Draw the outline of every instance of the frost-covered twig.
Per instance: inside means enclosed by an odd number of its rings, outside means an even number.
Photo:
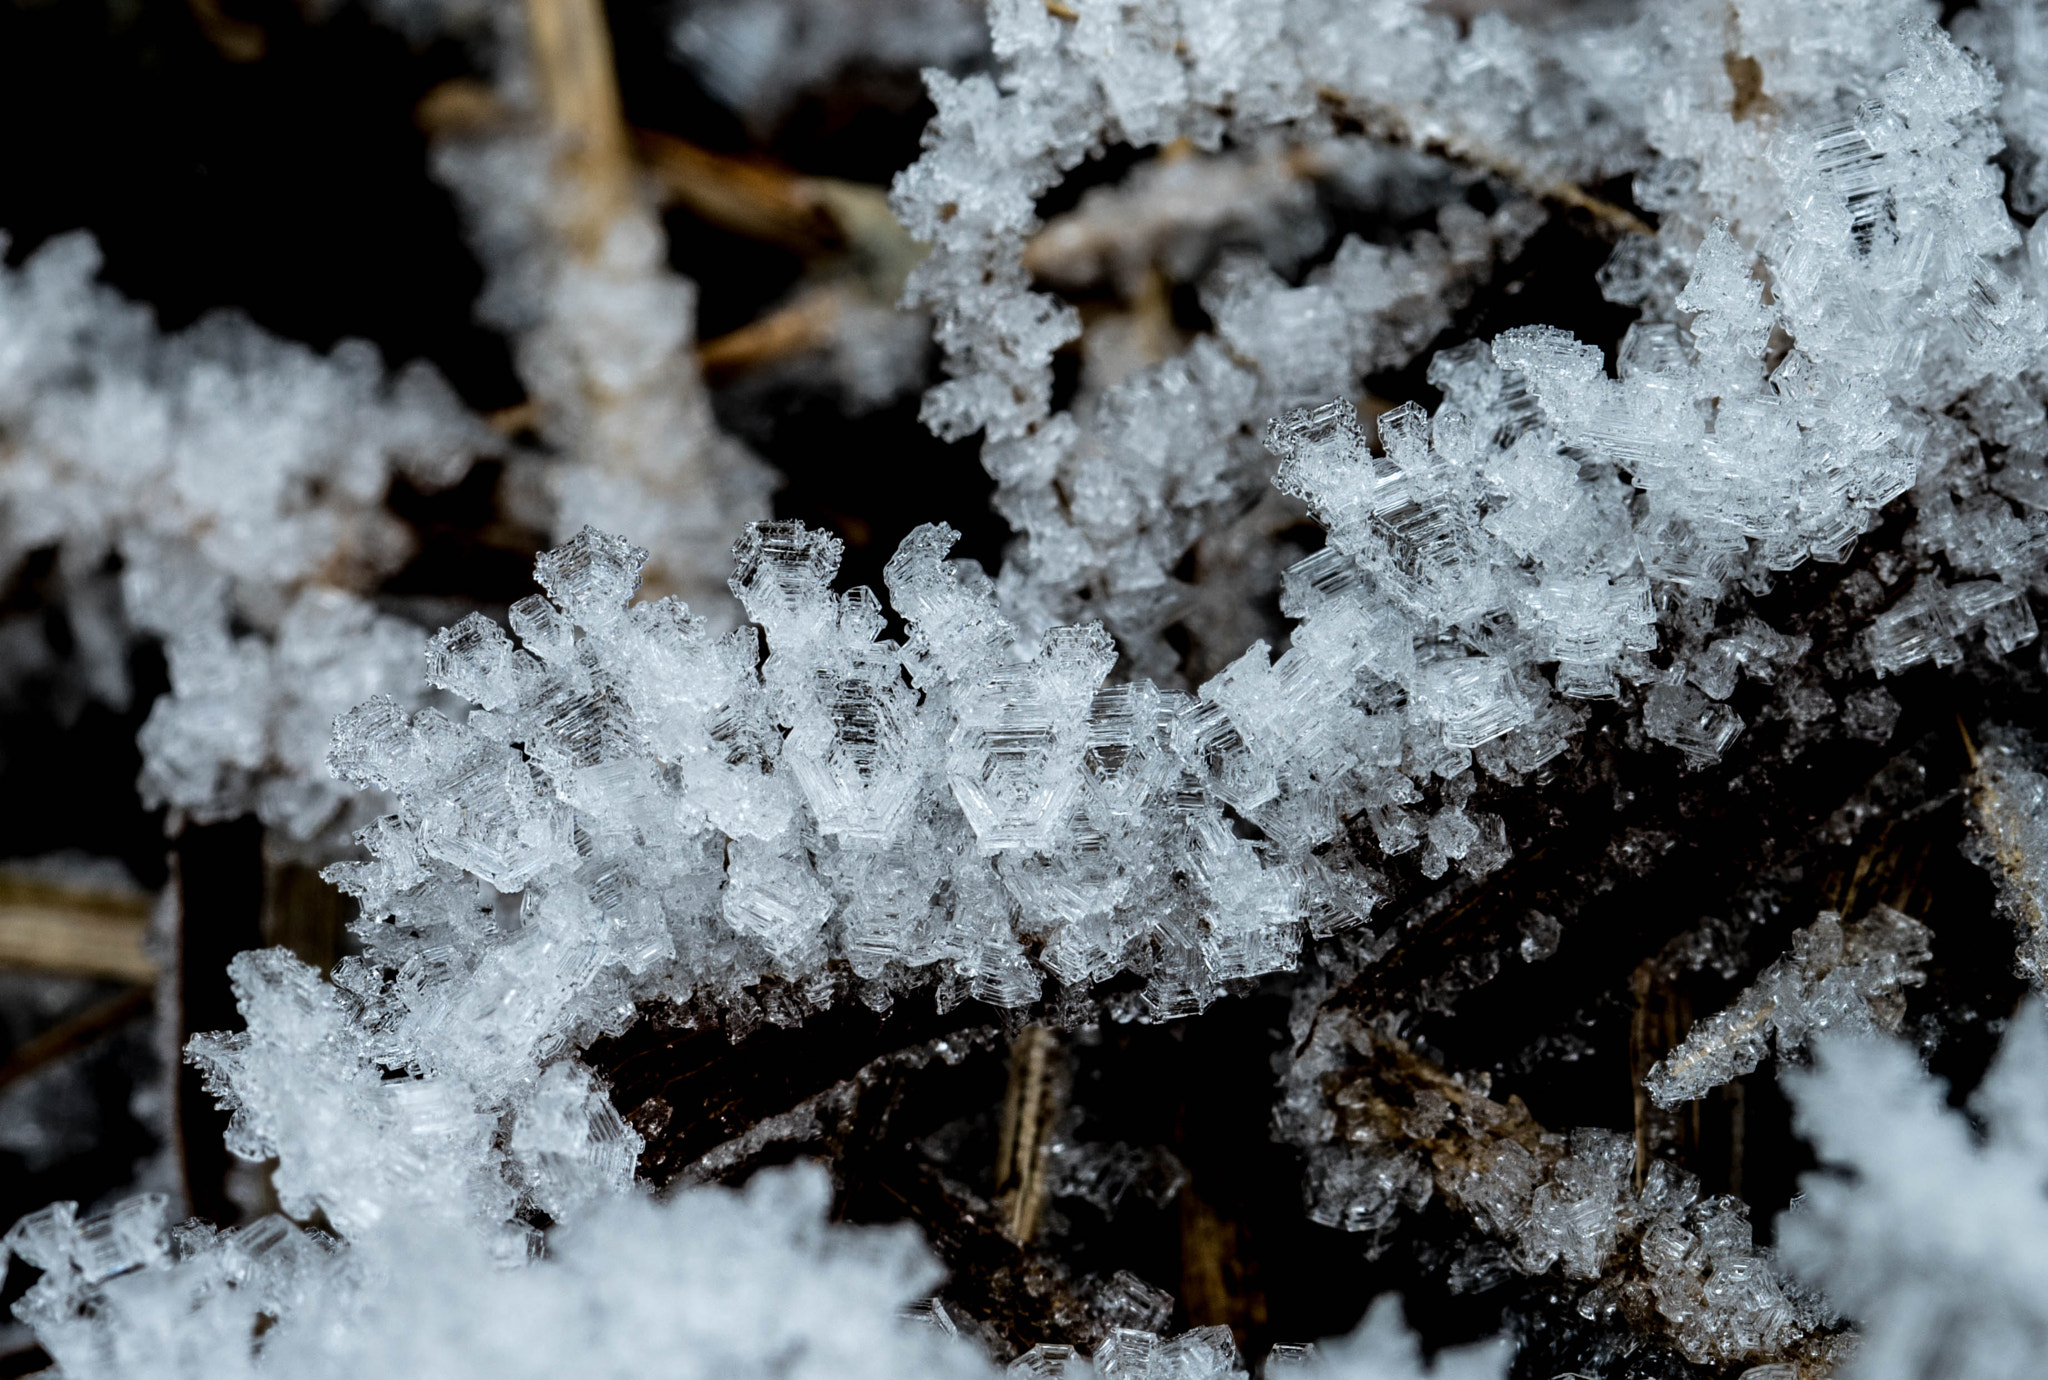
[[[2002,904],[2019,933],[2017,967],[2039,987],[2048,983],[2048,780],[2028,767],[2015,744],[1993,735],[1980,750],[1973,748],[1972,802],[1979,832],[1972,840],[1982,860],[1992,867]]]
[[[1717,1086],[1755,1070],[1773,1044],[1781,1059],[1800,1051],[1822,1032],[1836,1031],[1846,1035],[1895,1033],[1904,1014],[1905,988],[1923,983],[1931,936],[1924,924],[1881,904],[1862,919],[1844,924],[1838,915],[1824,911],[1812,926],[1793,933],[1789,954],[1772,963],[1729,1007],[1693,1027],[1680,1046],[1648,1072],[1644,1085],[1659,1106],[1668,1108],[1700,1097]]]
[[[1555,1133],[1536,1122],[1518,1096],[1496,1102],[1480,1081],[1450,1073],[1346,1014],[1321,1013],[1287,1077],[1279,1130],[1309,1152],[1308,1207],[1313,1220],[1359,1232],[1386,1233],[1400,1212],[1418,1210],[1438,1193],[1506,1247],[1506,1264],[1525,1274],[1559,1271],[1566,1280],[1590,1282],[1577,1305],[1583,1316],[1661,1335],[1695,1363],[1826,1361],[1840,1353],[1825,1304],[1780,1275],[1767,1252],[1753,1246],[1746,1207],[1734,1197],[1701,1197],[1698,1179],[1664,1160],[1654,1164],[1640,1190],[1631,1183],[1635,1152],[1627,1137],[1597,1128]]]

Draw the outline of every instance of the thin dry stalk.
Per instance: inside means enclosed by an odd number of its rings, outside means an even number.
[[[527,0],[532,50],[547,120],[558,141],[557,168],[570,195],[560,210],[561,228],[575,249],[586,258],[595,258],[615,221],[636,206],[634,161],[615,75],[609,32],[600,0]]]
[[[1029,1026],[1019,1036],[1012,1048],[1010,1071],[1001,1124],[996,1179],[1005,1216],[1004,1230],[1012,1240],[1026,1245],[1034,1238],[1046,1197],[1046,1150],[1050,1131],[1059,1114],[1058,1098],[1051,1079],[1055,1036],[1043,1026]]]
[[[808,258],[839,247],[844,237],[814,179],[767,161],[719,154],[663,132],[637,130],[636,144],[663,197],[716,225],[752,239],[780,245]]]
[[[742,327],[700,344],[697,353],[699,364],[710,376],[730,375],[826,346],[832,339],[846,305],[843,288],[825,286],[802,293],[795,300]]]
[[[145,947],[152,900],[147,896],[68,886],[40,880],[0,874],[0,968],[143,983],[154,982],[158,966]]]

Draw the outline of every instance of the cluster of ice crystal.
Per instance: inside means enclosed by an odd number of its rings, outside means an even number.
[[[1932,581],[1927,589],[1916,588],[1874,621],[1866,637],[1872,667],[1883,676],[1927,661],[1941,667],[1955,664],[1963,658],[1959,637],[1981,628],[1988,645],[2003,655],[2033,641],[2039,632],[2022,584],[2016,586],[1986,579],[1944,587]]]
[[[1845,925],[1833,912],[1822,912],[1814,925],[1794,932],[1789,953],[1771,964],[1729,1007],[1693,1027],[1680,1046],[1647,1073],[1643,1086],[1660,1106],[1668,1107],[1703,1096],[1715,1087],[1755,1070],[1773,1043],[1782,1059],[1800,1050],[1825,1031],[1853,1035],[1896,1032],[1905,1012],[1905,989],[1925,981],[1922,967],[1931,956],[1927,926],[1882,904],[1862,919]]]
[[[1431,87],[1456,40],[1451,22],[1393,4],[1355,21],[1287,5],[1219,4],[1154,15],[1097,3],[1054,14],[1035,4],[1000,3],[990,9],[1000,78],[927,76],[936,112],[922,160],[898,178],[893,201],[908,228],[934,250],[912,276],[909,297],[932,307],[951,378],[927,394],[925,418],[944,437],[985,433],[984,462],[998,482],[997,505],[1022,537],[1000,577],[1005,603],[1030,631],[1083,616],[1101,616],[1142,673],[1169,675],[1177,659],[1157,635],[1176,620],[1237,650],[1226,615],[1174,573],[1196,541],[1235,519],[1269,473],[1255,434],[1277,410],[1358,391],[1363,375],[1402,365],[1450,323],[1452,311],[1541,221],[1533,202],[1510,200],[1489,216],[1473,210],[1442,164],[1416,158],[1387,178],[1388,155],[1357,140],[1333,140],[1323,92],[1358,92],[1367,103],[1391,98],[1385,85]],[[1105,273],[1136,297],[1150,273],[1195,284],[1217,329],[1175,354],[1171,328],[1152,326],[1135,354],[1120,322],[1098,322],[1082,345],[1092,365],[1105,351],[1118,357],[1064,411],[1053,410],[1053,352],[1082,333],[1076,311],[1032,287],[1033,277],[1071,287]],[[1096,189],[1076,212],[1039,232],[1033,203],[1083,161],[1114,143],[1167,148],[1120,189]],[[1405,219],[1434,212],[1435,229],[1390,246],[1350,236],[1302,282],[1279,277],[1317,253],[1328,236],[1309,178],[1342,203]],[[1461,111],[1464,85],[1484,80],[1482,61],[1451,79],[1446,98]],[[1244,602],[1247,572],[1228,561],[1214,580]],[[1571,126],[1585,112],[1571,98],[1551,100],[1547,118]],[[1517,71],[1553,98],[1550,68],[1539,58]]]
[[[74,1203],[58,1203],[18,1221],[0,1242],[0,1263],[12,1253],[42,1274],[14,1308],[69,1380],[153,1375],[175,1380],[382,1375],[396,1380],[669,1374],[703,1380],[993,1380],[1000,1374],[1044,1380],[1246,1380],[1228,1328],[1204,1327],[1173,1337],[1119,1327],[1089,1357],[1066,1345],[1039,1344],[999,1372],[930,1294],[943,1274],[911,1227],[851,1228],[826,1223],[831,1184],[815,1167],[763,1171],[742,1192],[694,1186],[659,1204],[637,1194],[608,1199],[548,1234],[546,1254],[509,1255],[468,1232],[397,1212],[363,1224],[342,1240],[272,1214],[224,1232],[197,1220],[169,1225],[163,1195],[140,1195],[81,1220]],[[1385,1297],[1352,1335],[1321,1344],[1276,1347],[1262,1373],[1308,1380],[1503,1380],[1511,1349],[1503,1342],[1451,1349],[1426,1363],[1393,1298]]]
[[[1829,1172],[1806,1176],[1800,1201],[1778,1223],[1786,1264],[1817,1285],[1858,1325],[1860,1338],[1843,1380],[1901,1380],[1934,1373],[1956,1380],[2018,1380],[2048,1368],[2048,1318],[2041,1247],[2048,1211],[2042,1188],[2048,1151],[2043,1081],[2048,1065],[2048,1024],[2036,999],[2025,1004],[2007,1028],[2002,1050],[1968,1105],[1982,1133],[1947,1103],[1944,1086],[1921,1069],[1909,1048],[1894,1042],[1828,1038],[1816,1048],[1816,1070],[1787,1075],[1797,1124]]]
[[[1264,422],[1281,410],[1351,391],[1362,375],[1403,365],[1450,323],[1452,311],[1540,222],[1532,202],[1512,201],[1486,216],[1456,198],[1462,186],[1426,160],[1412,159],[1404,189],[1435,188],[1434,228],[1392,248],[1351,236],[1297,286],[1273,271],[1310,256],[1326,235],[1305,176],[1321,170],[1366,198],[1384,198],[1393,179],[1373,176],[1358,141],[1327,140],[1302,150],[1270,143],[1253,155],[1188,156],[1157,163],[1126,187],[1100,191],[1025,247],[1026,222],[1004,243],[1008,277],[987,278],[971,210],[955,210],[943,132],[937,148],[898,181],[896,204],[915,235],[936,241],[933,255],[912,274],[912,296],[938,307],[937,336],[950,355],[990,371],[957,377],[928,395],[926,418],[945,436],[987,429],[984,462],[999,484],[994,504],[1020,535],[999,580],[1005,607],[1032,633],[1086,616],[1103,619],[1139,672],[1166,680],[1181,658],[1159,634],[1178,621],[1234,654],[1244,643],[1221,630],[1243,620],[1236,610],[1271,586],[1273,575],[1211,553],[1203,591],[1174,574],[1191,547],[1237,518],[1266,486],[1272,463],[1258,445]],[[1079,333],[1078,316],[1026,291],[1026,267],[1073,285],[1107,274],[1141,297],[1152,272],[1195,278],[1216,330],[1175,353],[1170,323],[1105,319],[1083,341],[1090,367],[1070,408],[1051,412],[1052,350]],[[949,120],[1006,121],[1015,111],[953,108],[980,87],[937,89],[942,132]],[[953,418],[946,399],[981,398],[1017,414],[999,419],[974,408]],[[1031,313],[1029,343],[979,341],[1008,329],[1018,312]]]
[[[1442,120],[1445,131],[1570,177],[1619,170],[1638,137],[1593,90],[1630,59],[1619,41],[1603,45],[1524,32],[1489,16],[1463,41],[1453,20],[1395,0],[1356,13],[1314,4],[1246,3],[1235,0],[1146,13],[1095,0],[1055,13],[1033,0],[997,0],[989,13],[1000,77],[927,75],[937,112],[922,160],[897,181],[897,204],[906,224],[935,250],[912,289],[935,304],[953,379],[930,395],[927,414],[941,434],[966,435],[985,428],[992,442],[1028,435],[1050,415],[1050,353],[1078,332],[1074,313],[1031,289],[1022,264],[1036,200],[1085,159],[1115,142],[1139,148],[1185,139],[1206,150],[1278,127],[1328,128],[1328,100]]]
[[[1351,380],[1405,363],[1447,325],[1453,308],[1538,224],[1533,204],[1514,200],[1487,217],[1458,200],[1436,211],[1436,228],[1392,249],[1351,236],[1299,286],[1292,286],[1255,254],[1226,253],[1202,281],[1201,303],[1218,327],[1181,353],[1080,394],[1070,410],[1050,418],[1030,436],[987,446],[983,458],[1000,482],[995,504],[1024,539],[1009,555],[1000,583],[1005,604],[1035,628],[1085,615],[1100,616],[1117,635],[1138,669],[1161,679],[1174,673],[1179,658],[1158,632],[1175,621],[1206,631],[1217,617],[1205,604],[1245,600],[1273,588],[1273,572],[1247,585],[1241,564],[1204,560],[1208,588],[1198,593],[1173,575],[1189,548],[1243,510],[1270,481],[1272,460],[1257,443],[1268,419],[1293,407],[1350,391]],[[1235,654],[1240,644],[1224,641],[1223,655]]]
[[[159,333],[149,313],[96,282],[100,255],[87,236],[54,239],[19,268],[0,272],[0,565],[14,571],[31,552],[55,550],[55,578],[85,688],[116,707],[129,702],[127,655],[138,636],[159,637],[170,661],[173,694],[158,701],[143,735],[145,796],[209,818],[251,811],[301,837],[311,837],[333,817],[344,795],[321,766],[332,716],[369,693],[413,694],[422,631],[376,614],[358,596],[410,555],[411,536],[383,503],[396,478],[430,489],[450,483],[498,443],[425,364],[389,375],[370,346],[348,341],[326,356],[267,335],[239,316],[215,316],[176,336]],[[11,675],[40,664],[36,655],[9,655]]]
[[[209,592],[250,622],[275,623],[294,588],[315,583],[359,586],[364,576],[386,573],[408,553],[408,535],[381,504],[395,475],[434,487],[460,478],[481,443],[480,430],[438,376],[424,364],[388,375],[371,346],[350,341],[326,356],[269,336],[238,315],[217,315],[176,336],[158,332],[150,312],[95,281],[101,258],[90,237],[70,234],[47,243],[22,266],[0,275],[0,411],[7,442],[4,549],[10,567],[30,551],[58,547],[65,566],[83,580],[113,556],[142,568],[191,551],[225,588]]]
[[[132,570],[122,580],[136,628],[164,636],[171,693],[157,701],[137,738],[144,758],[139,788],[146,805],[169,804],[202,823],[252,813],[294,842],[329,841],[345,846],[348,831],[367,822],[379,803],[336,779],[326,765],[334,719],[368,697],[386,695],[416,706],[428,700],[418,672],[427,637],[423,628],[378,612],[364,599],[335,589],[313,588],[294,597],[271,636],[232,633],[223,608],[204,618],[205,602],[180,603],[195,593],[188,581],[165,580],[146,588],[147,576]]]
[[[1438,1194],[1505,1247],[1504,1265],[1524,1274],[1556,1273],[1585,1285],[1576,1310],[1587,1319],[1661,1333],[1695,1363],[1769,1362],[1807,1351],[1816,1332],[1830,1321],[1825,1305],[1775,1268],[1769,1252],[1753,1245],[1747,1206],[1732,1196],[1702,1196],[1698,1178],[1666,1161],[1655,1161],[1637,1188],[1635,1148],[1625,1136],[1592,1127],[1561,1134],[1538,1125],[1518,1097],[1494,1101],[1485,1084],[1444,1070],[1356,1019],[1327,1013],[1302,1033],[1302,1049],[1287,1074],[1277,1127],[1308,1154],[1307,1207],[1312,1220],[1358,1232],[1385,1235],[1402,1212],[1415,1212]]]
[[[332,983],[282,949],[240,954],[229,969],[248,1030],[194,1038],[188,1055],[233,1114],[227,1145],[245,1160],[278,1159],[274,1188],[286,1212],[303,1219],[317,1210],[347,1236],[394,1214],[454,1224],[481,1222],[517,1239],[523,1232],[509,1221],[522,1199],[554,1214],[630,1183],[639,1142],[577,1066],[562,1062],[542,1072],[545,1055],[521,1026],[552,996],[537,973],[520,989],[493,992],[484,973],[429,1012],[419,994],[454,987],[460,956],[429,951],[407,964],[391,982],[394,993],[414,995],[413,1009],[379,992],[377,962],[394,962],[388,953],[346,960]],[[420,1015],[437,1015],[448,1032],[441,1042],[419,1040]],[[483,1009],[494,994],[502,1010]]]
[[[1130,1375],[1145,1380],[1245,1380],[1246,1373],[1239,1360],[1229,1328],[1214,1326],[1195,1329],[1166,1341],[1151,1331],[1117,1328],[1090,1356],[1067,1344],[1039,1344],[1010,1363],[1005,1374],[1024,1380],[1093,1380],[1097,1377]]]
[[[271,1215],[222,1233],[198,1221],[167,1227],[161,1196],[140,1197],[81,1221],[70,1203],[58,1203],[15,1224],[4,1245],[43,1274],[16,1309],[69,1380],[121,1377],[418,1377],[678,1375],[713,1380],[846,1380],[853,1377],[982,1380],[994,1372],[976,1348],[904,1321],[902,1310],[938,1285],[941,1270],[910,1228],[835,1228],[824,1221],[831,1188],[821,1171],[764,1172],[742,1192],[697,1187],[658,1204],[636,1195],[610,1200],[549,1235],[545,1258],[506,1258],[469,1233],[395,1210],[337,1240]]]
[[[1678,516],[1691,561],[1738,575],[1743,561],[1730,522],[1753,544],[1749,570],[1840,558],[1874,509],[1911,487],[1917,517],[1911,541],[1948,568],[1926,571],[1867,631],[1864,655],[1878,675],[1961,659],[1960,638],[1981,628],[1988,647],[2005,655],[2037,635],[2025,592],[2042,568],[2033,476],[2042,455],[2040,388],[2027,380],[2042,358],[2041,280],[1999,195],[1997,114],[2026,103],[2024,88],[2006,89],[1913,5],[1815,16],[1795,7],[1745,6],[1736,14],[1737,46],[1755,62],[1760,91],[1686,88],[1649,122],[1661,160],[1637,176],[1637,199],[1663,215],[1657,241],[1626,242],[1609,268],[1608,294],[1645,305],[1645,319],[1683,329],[1695,358],[1691,391],[1704,434],[1691,450],[1709,463],[1662,477],[1694,490],[1708,473],[1739,474],[1737,455],[1772,456],[1770,481],[1735,480],[1755,497],[1777,492],[1764,521],[1735,498]],[[1648,475],[1625,450],[1656,433],[1580,412],[1582,437],[1619,426],[1628,471]],[[1725,37],[1686,36],[1677,10],[1652,11],[1675,52]],[[1674,255],[1693,238],[1702,244],[1689,283],[1672,297]],[[1815,22],[1832,35],[1824,44],[1805,40]],[[1650,568],[1671,560],[1646,547]],[[1651,484],[1652,506],[1668,502]]]

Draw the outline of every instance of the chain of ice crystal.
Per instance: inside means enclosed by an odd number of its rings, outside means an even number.
[[[1205,149],[1280,126],[1324,127],[1324,96],[1390,105],[1421,118],[1436,115],[1476,137],[1480,123],[1492,144],[1574,176],[1621,162],[1608,140],[1632,151],[1634,139],[1590,89],[1603,58],[1593,43],[1553,42],[1489,17],[1462,43],[1453,20],[1395,0],[1366,7],[1228,0],[1139,10],[1088,0],[1057,14],[1037,0],[998,0],[989,13],[1000,78],[927,76],[937,112],[923,157],[896,185],[898,213],[934,253],[911,287],[940,309],[939,336],[954,378],[929,396],[926,415],[941,435],[962,436],[984,429],[996,443],[1028,435],[1050,415],[1050,353],[1078,332],[1075,315],[1031,288],[1021,265],[1035,201],[1082,160],[1113,142],[1140,148],[1184,138]],[[1544,139],[1540,143],[1530,118],[1540,108]]]
[[[1495,350],[1512,401],[1505,437],[1461,399],[1456,412],[1478,425],[1441,448],[1442,468],[1471,487],[1418,516],[1411,562],[1511,568],[1508,582],[1451,571],[1424,612],[1438,626],[1505,610],[1568,694],[1608,694],[1658,586],[1709,597],[1811,558],[1841,560],[1878,508],[1919,480],[1937,507],[1970,487],[1949,465],[1959,430],[1942,409],[1982,396],[1980,432],[2001,445],[2042,408],[2020,376],[2041,351],[2039,292],[1986,161],[1997,149],[1997,83],[1912,6],[1742,7],[1730,35],[1706,6],[1657,4],[1620,29],[1527,31],[1488,15],[1467,36],[1400,4],[1340,32],[1315,5],[1187,5],[1168,15],[1083,3],[1067,18],[1021,2],[991,12],[1003,81],[931,79],[938,112],[925,158],[898,182],[898,210],[935,251],[912,288],[935,306],[953,377],[928,399],[927,416],[944,435],[985,429],[1006,512],[1031,537],[1003,573],[1002,590],[1028,626],[1073,615],[1082,586],[1127,646],[1173,592],[1139,538],[1182,548],[1202,520],[1163,522],[1176,506],[1110,426],[1050,410],[1050,353],[1077,330],[1072,313],[1030,290],[1022,265],[1034,198],[1102,143],[1246,138],[1276,124],[1313,131],[1319,101],[1390,105],[1442,140],[1557,176],[1639,165],[1638,200],[1664,217],[1658,238],[1625,240],[1604,280],[1611,295],[1647,306],[1611,379],[1594,355],[1558,332],[1516,332]],[[2042,562],[2032,517],[1994,532],[1995,494],[1923,539],[1958,571],[1999,576],[1952,588],[1931,577],[1872,628],[1868,658],[1880,674],[1954,656],[1955,638],[1981,627],[2001,652],[2030,640],[2034,624],[2017,586]],[[1651,734],[1709,761],[1740,731],[1741,721],[1685,685],[1686,669],[1636,666],[1631,680],[1654,682]],[[1228,441],[1237,421],[1178,404],[1137,435],[1177,435],[1175,457]],[[1520,509],[1520,541],[1477,532],[1504,498]],[[1333,392],[1350,391],[1341,341],[1316,348]],[[1250,314],[1307,312],[1283,335],[1298,344],[1315,314],[1301,296]],[[1315,371],[1286,365],[1263,403],[1316,382]],[[1084,482],[1098,451],[1126,488]],[[1231,339],[1230,353],[1260,359],[1259,332]],[[1539,416],[1549,428],[1518,455],[1512,442]],[[1206,402],[1225,391],[1208,379],[1183,391]],[[1528,135],[1534,108],[1545,110],[1540,151]],[[1737,89],[1730,72],[1754,70],[1761,89]],[[1161,370],[1199,365],[1201,348]],[[1558,540],[1535,543],[1538,518]]]
[[[1694,1026],[1680,1045],[1647,1073],[1643,1086],[1661,1107],[1697,1099],[1729,1080],[1755,1071],[1773,1044],[1782,1058],[1799,1051],[1824,1031],[1856,1036],[1895,1032],[1904,1013],[1904,989],[1924,982],[1923,966],[1931,955],[1929,930],[1917,921],[1889,907],[1879,906],[1867,917],[1845,925],[1833,912],[1823,912],[1812,926],[1794,932],[1788,955],[1772,963],[1730,1006]]]
[[[333,761],[347,778],[391,792],[401,811],[364,836],[375,860],[330,873],[363,902],[367,935],[387,965],[494,960],[487,980],[529,993],[486,1023],[519,1022],[521,1048],[626,1017],[642,992],[707,990],[744,1003],[740,990],[768,976],[798,985],[811,1007],[829,1001],[846,970],[878,1001],[910,970],[941,964],[951,993],[1018,1007],[1039,999],[1045,972],[1073,985],[1097,981],[1133,965],[1150,976],[1143,1000],[1158,1016],[1200,1009],[1228,981],[1293,965],[1300,940],[1301,872],[1278,846],[1237,836],[1197,751],[1214,707],[1143,683],[1104,686],[1114,655],[1100,628],[1053,630],[1026,653],[977,567],[945,560],[951,532],[920,528],[889,563],[887,582],[911,635],[904,645],[878,637],[885,617],[871,592],[833,593],[840,543],[795,524],[757,524],[739,544],[733,588],[758,626],[717,637],[673,600],[628,605],[645,553],[591,532],[542,559],[538,574],[551,597],[522,600],[511,616],[524,648],[479,616],[437,636],[429,655],[434,682],[482,706],[466,723],[373,701],[339,723]],[[527,979],[534,968],[562,972],[561,1008],[545,1007]],[[477,883],[501,918],[479,925]],[[482,970],[460,985],[485,1009]]]
[[[1264,424],[1279,411],[1349,391],[1348,380],[1405,363],[1445,326],[1474,286],[1517,248],[1539,221],[1532,203],[1513,200],[1489,217],[1456,200],[1436,210],[1437,230],[1392,249],[1352,237],[1295,288],[1255,254],[1228,252],[1202,279],[1201,302],[1218,327],[1177,355],[1099,384],[1088,378],[1069,409],[1046,419],[1030,435],[987,445],[983,458],[1000,483],[995,505],[1024,540],[1012,550],[999,582],[1005,606],[1034,630],[1083,616],[1102,617],[1137,670],[1163,680],[1181,658],[1158,634],[1174,622],[1201,629],[1229,657],[1244,643],[1227,635],[1228,612],[1271,590],[1274,578],[1205,548],[1196,585],[1173,574],[1195,542],[1222,532],[1269,485],[1271,460],[1259,443]]]

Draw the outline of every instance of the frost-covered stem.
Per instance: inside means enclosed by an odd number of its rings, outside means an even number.
[[[2044,840],[2048,840],[2041,818],[2043,778],[2025,768],[2005,745],[1993,743],[1981,753],[1964,729],[1964,741],[1972,767],[1969,783],[1971,803],[1983,841],[1982,849],[2000,875],[2000,897],[2019,933],[2018,967],[2038,987],[2048,981],[2048,909],[2044,909]]]
[[[560,210],[560,227],[584,259],[596,258],[615,221],[635,207],[633,158],[615,75],[611,42],[600,0],[528,0],[531,52],[549,123],[557,138],[557,171],[572,196]]]
[[[1782,1056],[1801,1050],[1816,1033],[1831,1029],[1867,1035],[1880,1031],[1895,1033],[1904,1011],[1904,989],[1924,982],[1923,966],[1930,958],[1928,929],[1913,918],[1880,904],[1868,916],[1844,926],[1835,912],[1823,912],[1814,925],[1794,932],[1790,952],[1770,965],[1728,1008],[1695,1026],[1680,1046],[1642,1080],[1651,1098],[1665,1108],[1698,1098],[1725,1082],[1756,1070],[1770,1040]]]
[[[1578,1307],[1587,1318],[1601,1316],[1667,1339],[1693,1362],[1826,1366],[1841,1352],[1824,1310],[1780,1277],[1767,1254],[1752,1245],[1745,1207],[1730,1197],[1702,1197],[1698,1179],[1666,1161],[1657,1162],[1641,1188],[1632,1184],[1626,1138],[1595,1128],[1559,1134],[1539,1123],[1517,1094],[1501,1102],[1490,1097],[1485,1076],[1463,1077],[1417,1054],[1406,1042],[1355,1022],[1339,1020],[1310,1041],[1316,1046],[1294,1077],[1315,1082],[1328,1108],[1309,1146],[1320,1221],[1371,1231],[1398,1207],[1415,1210],[1435,1192],[1504,1245],[1506,1263],[1519,1273],[1593,1282]],[[1323,1061],[1345,1046],[1364,1061],[1332,1070]]]

